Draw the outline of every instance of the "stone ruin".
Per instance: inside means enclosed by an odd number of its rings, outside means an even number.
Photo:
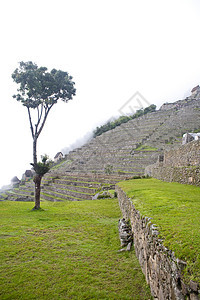
[[[200,140],[200,133],[185,133],[183,136],[182,141],[182,145],[186,144],[195,140]]]

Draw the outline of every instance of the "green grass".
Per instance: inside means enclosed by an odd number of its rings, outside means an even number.
[[[4,198],[7,197],[7,194],[3,192],[2,193],[1,191],[0,196]]]
[[[134,150],[137,151],[156,151],[159,149],[157,148],[145,145],[141,145],[139,146]]]
[[[110,194],[114,197],[116,197],[116,193],[114,189],[110,189],[109,191],[108,189],[109,194]]]
[[[52,167],[51,170],[55,170],[60,168],[62,165],[66,164],[70,164],[71,162],[66,160],[65,158],[64,160],[63,160]]]
[[[92,195],[94,194],[92,193],[88,193],[75,190],[73,190],[65,188],[61,188],[59,189],[68,192],[66,191],[70,192],[73,192],[79,194],[81,194],[82,196],[82,194],[91,196]],[[73,189],[73,186],[72,187]]]
[[[75,200],[73,201],[82,201],[85,199],[81,198],[75,197],[68,194],[69,195],[58,193],[59,192],[54,192],[54,195],[43,192],[41,192],[41,199],[43,200],[42,196],[46,196],[52,198],[52,200],[64,201],[68,201],[67,199],[73,199]],[[60,195],[60,197],[56,196],[55,195],[55,194]],[[67,198],[66,200],[66,196]]]
[[[5,201],[0,203],[0,217],[1,221],[0,234],[0,299],[101,299],[151,299],[150,292],[133,251],[119,253],[120,245],[118,233],[118,220],[121,216],[117,199],[108,199],[78,202],[42,202],[42,211],[31,211],[33,203]]]
[[[193,280],[200,282],[200,188],[195,186],[185,185],[177,183],[170,183],[164,182],[154,179],[140,179],[136,180],[133,180],[121,182],[119,184],[131,199],[134,205],[140,211],[141,215],[154,218],[151,221],[159,227],[160,237],[164,239],[164,245],[169,249],[175,252],[176,257],[187,262],[187,265],[184,276],[186,281]]]
[[[89,191],[96,188],[91,187],[79,186],[77,185],[74,187],[79,188],[83,188]],[[58,186],[62,187],[66,187],[66,184],[58,183],[56,183],[57,186],[60,187]],[[74,186],[72,185],[67,185],[72,187]],[[64,190],[67,188],[62,188]]]

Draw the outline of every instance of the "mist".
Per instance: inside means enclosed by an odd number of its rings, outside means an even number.
[[[86,143],[90,141],[92,139],[93,135],[93,131],[89,132],[88,132],[83,136],[81,137],[76,140],[75,141],[75,142],[71,144],[66,147],[64,147],[61,151],[64,155],[68,154],[71,151],[82,146]]]

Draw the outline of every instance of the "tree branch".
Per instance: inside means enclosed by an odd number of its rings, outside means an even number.
[[[39,121],[38,123],[39,125],[43,112],[43,107],[44,107],[42,103],[40,115],[39,117]]]
[[[39,107],[37,106],[38,119],[39,121]],[[38,125],[38,122],[37,123]]]
[[[37,105],[38,119],[37,124],[35,124],[35,134],[38,134],[39,137],[38,131],[38,127],[40,123],[42,117],[43,111],[43,104],[41,105],[41,109],[39,112],[39,108]]]
[[[38,131],[37,136],[38,138],[43,128],[46,121],[48,115],[51,108],[53,107],[54,103],[52,104],[48,107],[47,105],[45,108],[45,113],[44,118],[39,130]]]
[[[32,122],[30,111],[30,108],[28,107],[27,106],[29,119],[31,132],[32,133],[32,137],[34,140],[34,136],[35,136],[33,127]]]

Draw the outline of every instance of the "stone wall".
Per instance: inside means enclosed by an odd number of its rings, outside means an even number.
[[[187,264],[175,257],[173,252],[168,249],[162,244],[162,240],[158,238],[158,231],[155,224],[151,224],[151,218],[142,216],[138,210],[136,210],[131,200],[119,186],[116,186],[116,190],[118,195],[119,203],[123,216],[126,220],[130,220],[133,233],[133,238],[136,255],[138,259],[147,282],[150,286],[152,295],[155,299],[163,300],[170,299],[176,299],[183,300],[185,299],[196,300],[200,299],[198,291],[198,284],[192,281],[188,287],[182,280],[181,275],[182,271]]]
[[[200,186],[200,167],[167,167],[156,164],[155,164],[147,167],[146,167],[145,171],[145,175],[147,175],[154,178],[169,182],[178,182],[184,184],[188,184],[193,185]]]
[[[200,164],[200,140],[196,140],[198,141],[193,141],[184,145],[180,146],[178,149],[174,150],[166,151],[164,155],[164,162],[165,166],[173,166],[177,167],[184,166],[199,166]]]
[[[200,186],[200,141],[194,141],[187,144],[183,145],[177,149],[168,151],[165,152],[163,161],[158,160],[155,164],[145,167],[145,174],[158,179],[170,182],[178,182],[184,184],[190,184]]]

